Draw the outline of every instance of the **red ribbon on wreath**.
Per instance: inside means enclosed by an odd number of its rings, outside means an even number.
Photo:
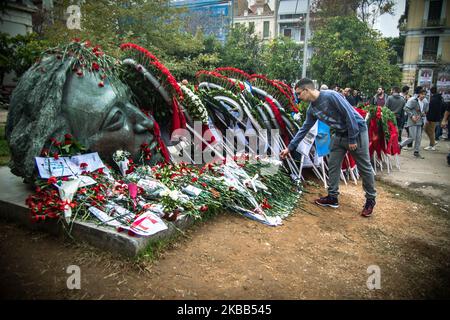
[[[285,144],[288,145],[289,143],[289,136],[286,127],[286,125],[283,120],[281,114],[279,110],[272,100],[272,99],[268,98],[266,95],[265,100],[269,105],[271,109],[274,114],[275,118],[281,129],[281,136]]]
[[[374,152],[378,153],[377,154],[378,158],[381,158],[381,152],[386,153],[386,149],[384,133],[382,129],[379,125],[379,123],[381,120],[382,116],[380,107],[377,107],[376,115],[370,121],[368,130],[369,140],[369,151],[371,158]]]
[[[186,120],[184,115],[180,108],[180,107],[176,98],[174,96],[172,99],[172,132],[180,128],[186,128]]]
[[[203,124],[202,127],[203,137],[206,142],[211,145],[216,141],[216,138],[213,133],[210,129],[208,125],[209,124]],[[211,136],[210,140],[209,141],[204,137],[207,132],[209,132]],[[202,142],[202,151],[207,147],[206,143]]]
[[[387,123],[389,132],[390,132],[390,138],[387,144],[386,153],[389,154],[393,155],[400,154],[400,147],[398,141],[398,131],[397,127],[393,124],[393,122],[389,120]]]
[[[352,169],[355,168],[356,164],[356,162],[353,158],[349,152],[346,153],[346,157],[345,156],[341,166],[342,170]],[[348,158],[348,162],[347,162],[346,158],[347,156]]]
[[[162,138],[161,137],[161,133],[159,125],[155,119],[153,129],[154,130],[154,134],[160,148],[162,156],[163,156],[166,162],[169,162],[170,160],[170,156],[167,148]]]

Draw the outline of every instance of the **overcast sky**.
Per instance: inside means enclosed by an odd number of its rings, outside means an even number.
[[[405,5],[405,0],[396,0],[396,4],[394,10],[394,15],[385,14],[379,17],[375,23],[374,28],[380,31],[386,37],[395,37],[399,36],[399,31],[397,27],[400,16],[404,13]]]

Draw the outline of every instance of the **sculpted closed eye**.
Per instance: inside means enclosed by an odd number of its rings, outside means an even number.
[[[102,127],[103,130],[113,131],[118,130],[123,127],[124,120],[125,118],[123,112],[119,109],[115,108],[111,110],[111,111],[105,120],[105,121]]]

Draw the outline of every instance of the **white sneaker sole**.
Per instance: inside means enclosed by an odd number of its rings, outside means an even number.
[[[324,204],[318,203],[320,202],[315,201],[316,204],[320,206],[325,207],[337,208],[340,206],[338,205]]]

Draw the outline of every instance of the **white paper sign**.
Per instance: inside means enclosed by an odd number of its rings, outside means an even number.
[[[136,235],[143,236],[150,236],[164,230],[168,228],[166,224],[155,214],[153,212],[147,211],[138,217],[133,223],[130,227],[122,227],[121,229],[127,230],[132,233]]]
[[[117,220],[128,224],[132,222],[135,216],[134,214],[125,208],[116,204],[115,203],[110,201],[105,205],[105,209],[107,210],[110,217],[112,218],[116,218]]]
[[[181,191],[190,196],[195,197],[196,197],[201,194],[202,190],[191,185],[187,185],[189,186],[183,187]]]
[[[92,172],[98,169],[102,168],[106,167],[105,166],[102,161],[97,152],[93,152],[95,153],[89,153],[70,157],[70,161],[76,165],[79,169],[80,172],[84,171],[88,171]],[[87,167],[83,169],[79,168],[82,163],[86,163]]]
[[[105,224],[110,226],[117,227],[121,227],[122,225],[121,223],[110,216],[106,213],[102,211],[95,207],[89,207],[89,211],[96,217]]]
[[[39,175],[42,178],[47,179],[53,176],[55,177],[70,176],[75,176],[79,175],[82,171],[94,171],[100,168],[104,168],[105,166],[102,161],[97,152],[69,157],[59,157],[59,159],[40,157],[35,157],[36,164],[38,169]],[[80,164],[86,163],[88,167],[84,168],[80,168]]]

